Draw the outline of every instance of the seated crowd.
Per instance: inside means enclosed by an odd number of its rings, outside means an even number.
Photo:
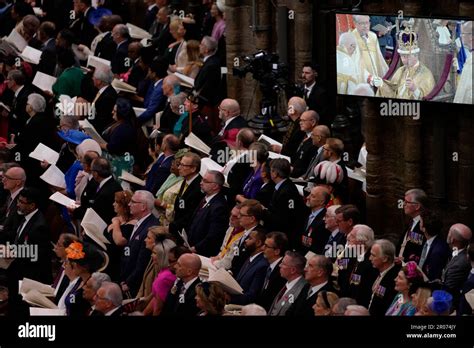
[[[181,18],[167,1],[146,1],[145,28],[152,39],[136,40],[122,18],[102,0],[95,9],[88,0],[71,0],[75,16],[70,25],[46,12],[36,16],[28,0],[0,7],[0,31],[20,35],[27,45],[42,51],[38,65],[22,60],[15,42],[0,40],[0,177],[0,245],[17,250],[31,246],[36,257],[12,257],[0,270],[0,285],[8,287],[10,315],[28,315],[28,306],[20,294],[19,281],[28,278],[53,286],[52,302],[69,317],[139,315],[153,316],[258,315],[280,316],[349,315],[394,316],[472,314],[472,290],[474,286],[474,247],[471,228],[460,223],[444,228],[421,188],[405,192],[403,209],[410,225],[398,241],[366,225],[360,207],[351,202],[343,141],[333,136],[324,101],[311,99],[311,90],[316,88],[316,67],[306,63],[302,73],[307,87],[303,98],[295,95],[288,100],[287,130],[280,145],[269,144],[248,126],[237,101],[224,96],[220,66],[225,66],[225,10],[220,4],[203,2],[191,17]],[[38,71],[57,78],[50,91],[42,90],[31,82]],[[60,154],[55,161],[30,157],[40,143]],[[194,93],[189,93],[175,71],[194,80]],[[110,65],[90,67],[87,62],[92,55],[109,61]],[[195,135],[210,148],[209,154],[197,149],[190,135]],[[134,87],[134,93],[112,86],[115,79]],[[228,272],[241,288],[237,288],[218,275],[220,271]],[[61,204],[48,198],[55,194],[66,196],[71,202]],[[131,179],[123,173],[132,174],[142,180]]]

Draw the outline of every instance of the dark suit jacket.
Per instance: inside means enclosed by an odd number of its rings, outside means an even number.
[[[18,245],[25,244],[31,246],[37,246],[37,259],[25,257],[15,259],[7,270],[7,275],[9,282],[14,282],[17,284],[12,284],[14,289],[18,289],[18,281],[25,277],[47,284],[51,284],[52,280],[51,260],[52,254],[50,240],[50,231],[47,223],[42,213],[38,210],[25,225],[21,234],[18,239],[17,235],[18,225],[17,227],[15,237],[13,244]]]
[[[448,261],[450,254],[450,250],[448,245],[445,240],[440,237],[442,236],[436,236],[433,241],[431,245],[422,268],[422,270],[427,276],[430,281],[437,279],[441,279],[442,272]]]
[[[183,192],[186,182],[184,179],[174,205],[174,218],[169,227],[169,232],[179,238],[179,233],[183,228],[188,233],[191,222],[191,219],[195,210],[199,204],[204,195],[201,191],[200,184],[202,178],[199,174],[190,184],[184,193]]]
[[[380,317],[384,316],[386,312],[390,306],[393,300],[397,293],[395,289],[395,280],[400,270],[400,265],[394,265],[385,275],[381,281],[379,286],[373,294],[372,297],[372,301],[368,309],[371,315]]]
[[[17,203],[19,195],[17,195],[12,201],[8,209],[6,201],[5,205],[2,209],[2,215],[0,220],[0,224],[4,227],[3,228],[0,233],[0,244],[5,244],[7,241],[12,242],[14,241],[16,234],[16,228],[18,227],[20,216],[17,211]]]
[[[128,56],[128,48],[130,41],[126,40],[118,46],[111,61],[112,72],[115,74],[120,74],[128,71],[132,65],[132,61]]]
[[[165,53],[168,47],[174,40],[169,30],[169,23],[168,23],[164,25],[159,24],[156,31],[153,35],[152,40],[152,46],[155,48],[157,57],[158,56],[163,56]]]
[[[225,142],[230,146],[235,146],[236,140],[237,135],[240,130],[241,129],[247,127],[247,122],[243,117],[239,115],[229,122],[229,124],[224,128],[224,132],[222,137]]]
[[[174,159],[174,155],[166,157],[163,155],[163,159],[158,159],[152,166],[147,176],[145,189],[149,191],[155,195],[159,189],[166,180],[170,174],[171,165]]]
[[[47,43],[45,47],[43,48],[39,64],[37,67],[37,70],[44,73],[49,75],[54,76],[54,74],[57,62],[57,53],[56,49],[55,38],[51,38]]]
[[[144,29],[148,31],[152,25],[155,20],[159,9],[157,5],[150,9],[152,10],[148,9],[146,10],[145,17]]]
[[[324,217],[326,213],[326,209],[322,209],[318,214],[313,220],[310,226],[301,232],[298,245],[298,249],[303,256],[309,251],[313,252],[320,255],[324,255],[325,247],[326,244],[330,235],[330,231],[325,228]],[[305,223],[304,228],[308,224],[309,216],[305,219]]]
[[[275,185],[272,180],[270,182],[261,187],[260,191],[256,195],[255,199],[259,201],[263,206],[268,208],[270,204],[275,188]]]
[[[75,210],[73,215],[77,220],[83,217],[87,208],[92,208],[107,224],[111,223],[112,218],[116,215],[114,211],[113,204],[115,200],[115,193],[122,190],[120,184],[111,177],[97,192],[98,184],[92,179],[86,187],[81,198],[81,206]]]
[[[250,234],[249,232],[246,237],[242,236],[239,241],[239,244],[237,244],[238,248],[234,253],[234,257],[232,259],[230,270],[232,274],[233,274],[235,278],[239,273],[243,265],[247,259],[250,255],[249,251],[247,250],[245,246],[245,242],[248,238]],[[258,225],[251,230],[263,230],[262,226]]]
[[[474,289],[474,274],[472,273],[471,272],[467,280],[464,284],[462,288],[458,311],[457,310],[457,315],[472,315],[473,313],[474,308],[471,307],[467,301],[465,295],[473,289]]]
[[[268,210],[264,219],[265,223],[265,228],[270,231],[281,231],[287,234],[291,245],[295,246],[298,242],[297,240],[300,235],[300,231],[304,228],[304,217],[308,208],[304,204],[303,199],[300,195],[295,185],[290,179],[286,179],[274,193]]]
[[[173,293],[173,289],[168,294],[161,312],[161,315],[166,316],[177,316],[190,317],[198,315],[199,310],[196,305],[196,301],[195,299],[196,293],[195,289],[196,285],[200,283],[200,279],[198,277],[186,291],[183,299],[180,295],[181,286],[178,286],[174,294]]]
[[[247,259],[236,278],[236,280],[243,289],[243,295],[235,295],[231,297],[231,303],[242,304],[246,304],[253,303],[257,299],[258,295],[262,288],[264,283],[267,268],[269,265],[263,254],[264,253],[259,253],[251,263],[249,258]]]
[[[280,266],[282,259],[281,259],[274,268],[271,273],[266,288],[262,287],[256,301],[255,302],[263,307],[268,311],[270,308],[275,297],[287,282],[282,276],[281,278],[280,270],[279,266]]]
[[[112,37],[111,32],[108,32],[97,45],[96,48],[95,52],[95,56],[111,61],[113,59],[117,49],[117,46]]]
[[[410,261],[414,261],[418,262],[422,252],[423,246],[426,241],[424,234],[420,231],[420,223],[418,222],[411,232],[411,221],[410,223],[410,227],[406,233],[402,237],[400,241],[399,245],[397,249],[397,255],[398,255],[406,235],[407,234],[414,237],[409,239],[408,240],[406,246],[403,253],[403,261],[406,262]],[[420,241],[420,243],[416,243],[416,241]]]
[[[301,142],[305,137],[305,133],[300,130],[299,121],[299,117],[296,121],[292,121],[290,118],[290,122],[288,126],[288,130],[283,139],[281,153],[283,155],[291,157],[295,154]],[[285,139],[287,139],[286,141],[285,143]]]
[[[91,44],[94,38],[99,34],[95,27],[90,23],[89,19],[95,9],[91,8],[87,12],[87,16],[81,15],[76,14],[76,17],[71,24],[69,28],[74,34],[78,44],[82,44],[88,47],[91,47]]]
[[[235,202],[235,195],[243,193],[243,187],[247,178],[254,169],[250,166],[250,162],[244,159],[238,162],[233,165],[228,174],[227,179],[228,184],[229,188],[226,193],[228,198],[229,202]]]
[[[225,196],[220,192],[210,200],[207,204],[203,201],[200,203],[205,205],[201,208],[198,207],[194,213],[189,230],[187,233],[190,245],[195,247],[197,253],[204,256],[210,257],[218,254],[228,226],[228,221],[229,211],[227,202]]]
[[[330,126],[332,119],[328,115],[328,96],[325,89],[320,86],[316,83],[316,85],[312,89],[310,94],[306,101],[309,110],[313,110],[317,112],[320,116],[320,120],[319,124],[324,125]]]
[[[332,284],[330,279],[323,287],[309,297],[308,296],[311,286],[308,282],[299,295],[295,300],[293,304],[287,311],[285,314],[286,316],[307,317],[314,317],[314,312],[313,307],[316,301],[318,294],[322,291],[332,292],[337,293]]]
[[[369,258],[370,256],[370,248],[364,256],[364,260],[360,262],[356,261],[354,266],[348,279],[349,283],[349,291],[347,295],[349,297],[356,299],[357,303],[367,308],[369,304],[371,298],[372,292],[372,286],[379,274],[378,270],[373,267],[371,262]],[[345,296],[345,295],[341,293],[341,296]]]
[[[135,232],[132,239],[128,241],[123,253],[121,261],[121,272],[120,279],[126,282],[130,290],[132,296],[136,295],[140,287],[145,270],[150,260],[151,255],[151,251],[145,247],[145,239],[147,235],[149,226],[150,227],[159,225],[159,220],[152,214],[143,221]]]
[[[451,259],[448,263],[444,271],[443,276],[443,289],[451,293],[453,297],[453,307],[456,308],[458,304],[459,299],[460,291],[469,274],[471,267],[470,263],[467,257],[467,252],[466,248],[456,256]]]
[[[202,104],[207,105],[216,106],[219,102],[219,88],[221,80],[220,62],[219,57],[215,54],[208,58],[202,67],[195,79],[194,85],[195,89],[203,99],[208,100]]]
[[[294,155],[291,157],[293,170],[292,171],[291,176],[296,178],[304,175],[310,164],[311,160],[317,152],[317,147],[313,145],[311,137],[306,139],[302,141],[298,147]]]
[[[100,135],[109,125],[113,123],[112,113],[118,96],[116,91],[110,84],[101,94],[94,104],[94,112],[93,118],[90,118],[90,121],[93,125]]]
[[[20,91],[17,97],[13,99],[11,110],[9,117],[9,134],[13,134],[17,135],[23,128],[25,124],[29,117],[26,111],[27,100],[29,95],[35,92],[34,88],[30,85],[26,84]]]

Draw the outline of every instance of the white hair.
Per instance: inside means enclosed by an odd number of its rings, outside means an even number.
[[[92,288],[96,291],[101,287],[104,282],[111,282],[111,279],[109,275],[105,273],[99,272],[94,272],[91,276],[92,284]]]
[[[339,38],[339,45],[341,46],[345,45],[344,46],[352,42],[356,43],[356,39],[353,33],[351,32],[345,32],[341,34]]]
[[[95,71],[93,77],[107,84],[111,84],[114,78],[114,76],[110,68],[104,68],[97,68]]]
[[[359,224],[354,226],[352,231],[354,232],[355,230],[355,239],[360,242],[363,242],[365,246],[369,247],[373,244],[374,238],[374,232],[372,228],[366,225],[362,224]]]
[[[106,281],[102,283],[101,288],[105,290],[104,297],[112,302],[112,304],[116,307],[118,307],[122,305],[123,298],[122,291],[119,285],[115,283]]]
[[[369,316],[370,314],[368,310],[368,309],[363,306],[359,305],[348,305],[344,314],[346,316]]]
[[[152,211],[154,207],[154,204],[155,200],[153,195],[151,192],[144,190],[138,190],[134,193],[139,196],[142,201],[142,203],[144,203],[149,211]]]
[[[27,100],[27,104],[29,104],[35,113],[40,113],[45,111],[46,107],[46,102],[44,97],[39,94],[35,93],[29,95]]]
[[[243,316],[266,316],[267,314],[266,310],[262,307],[259,305],[252,303],[254,304],[249,304],[242,307],[241,314]]]

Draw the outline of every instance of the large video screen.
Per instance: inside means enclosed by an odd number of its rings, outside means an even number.
[[[336,13],[337,94],[438,102],[468,104],[473,104],[473,93],[472,52],[473,46],[472,21],[457,19],[429,18],[357,14]]]

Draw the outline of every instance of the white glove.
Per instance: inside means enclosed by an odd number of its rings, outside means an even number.
[[[372,82],[374,86],[378,88],[383,85],[383,79],[379,77],[375,76],[374,78],[373,76]]]

